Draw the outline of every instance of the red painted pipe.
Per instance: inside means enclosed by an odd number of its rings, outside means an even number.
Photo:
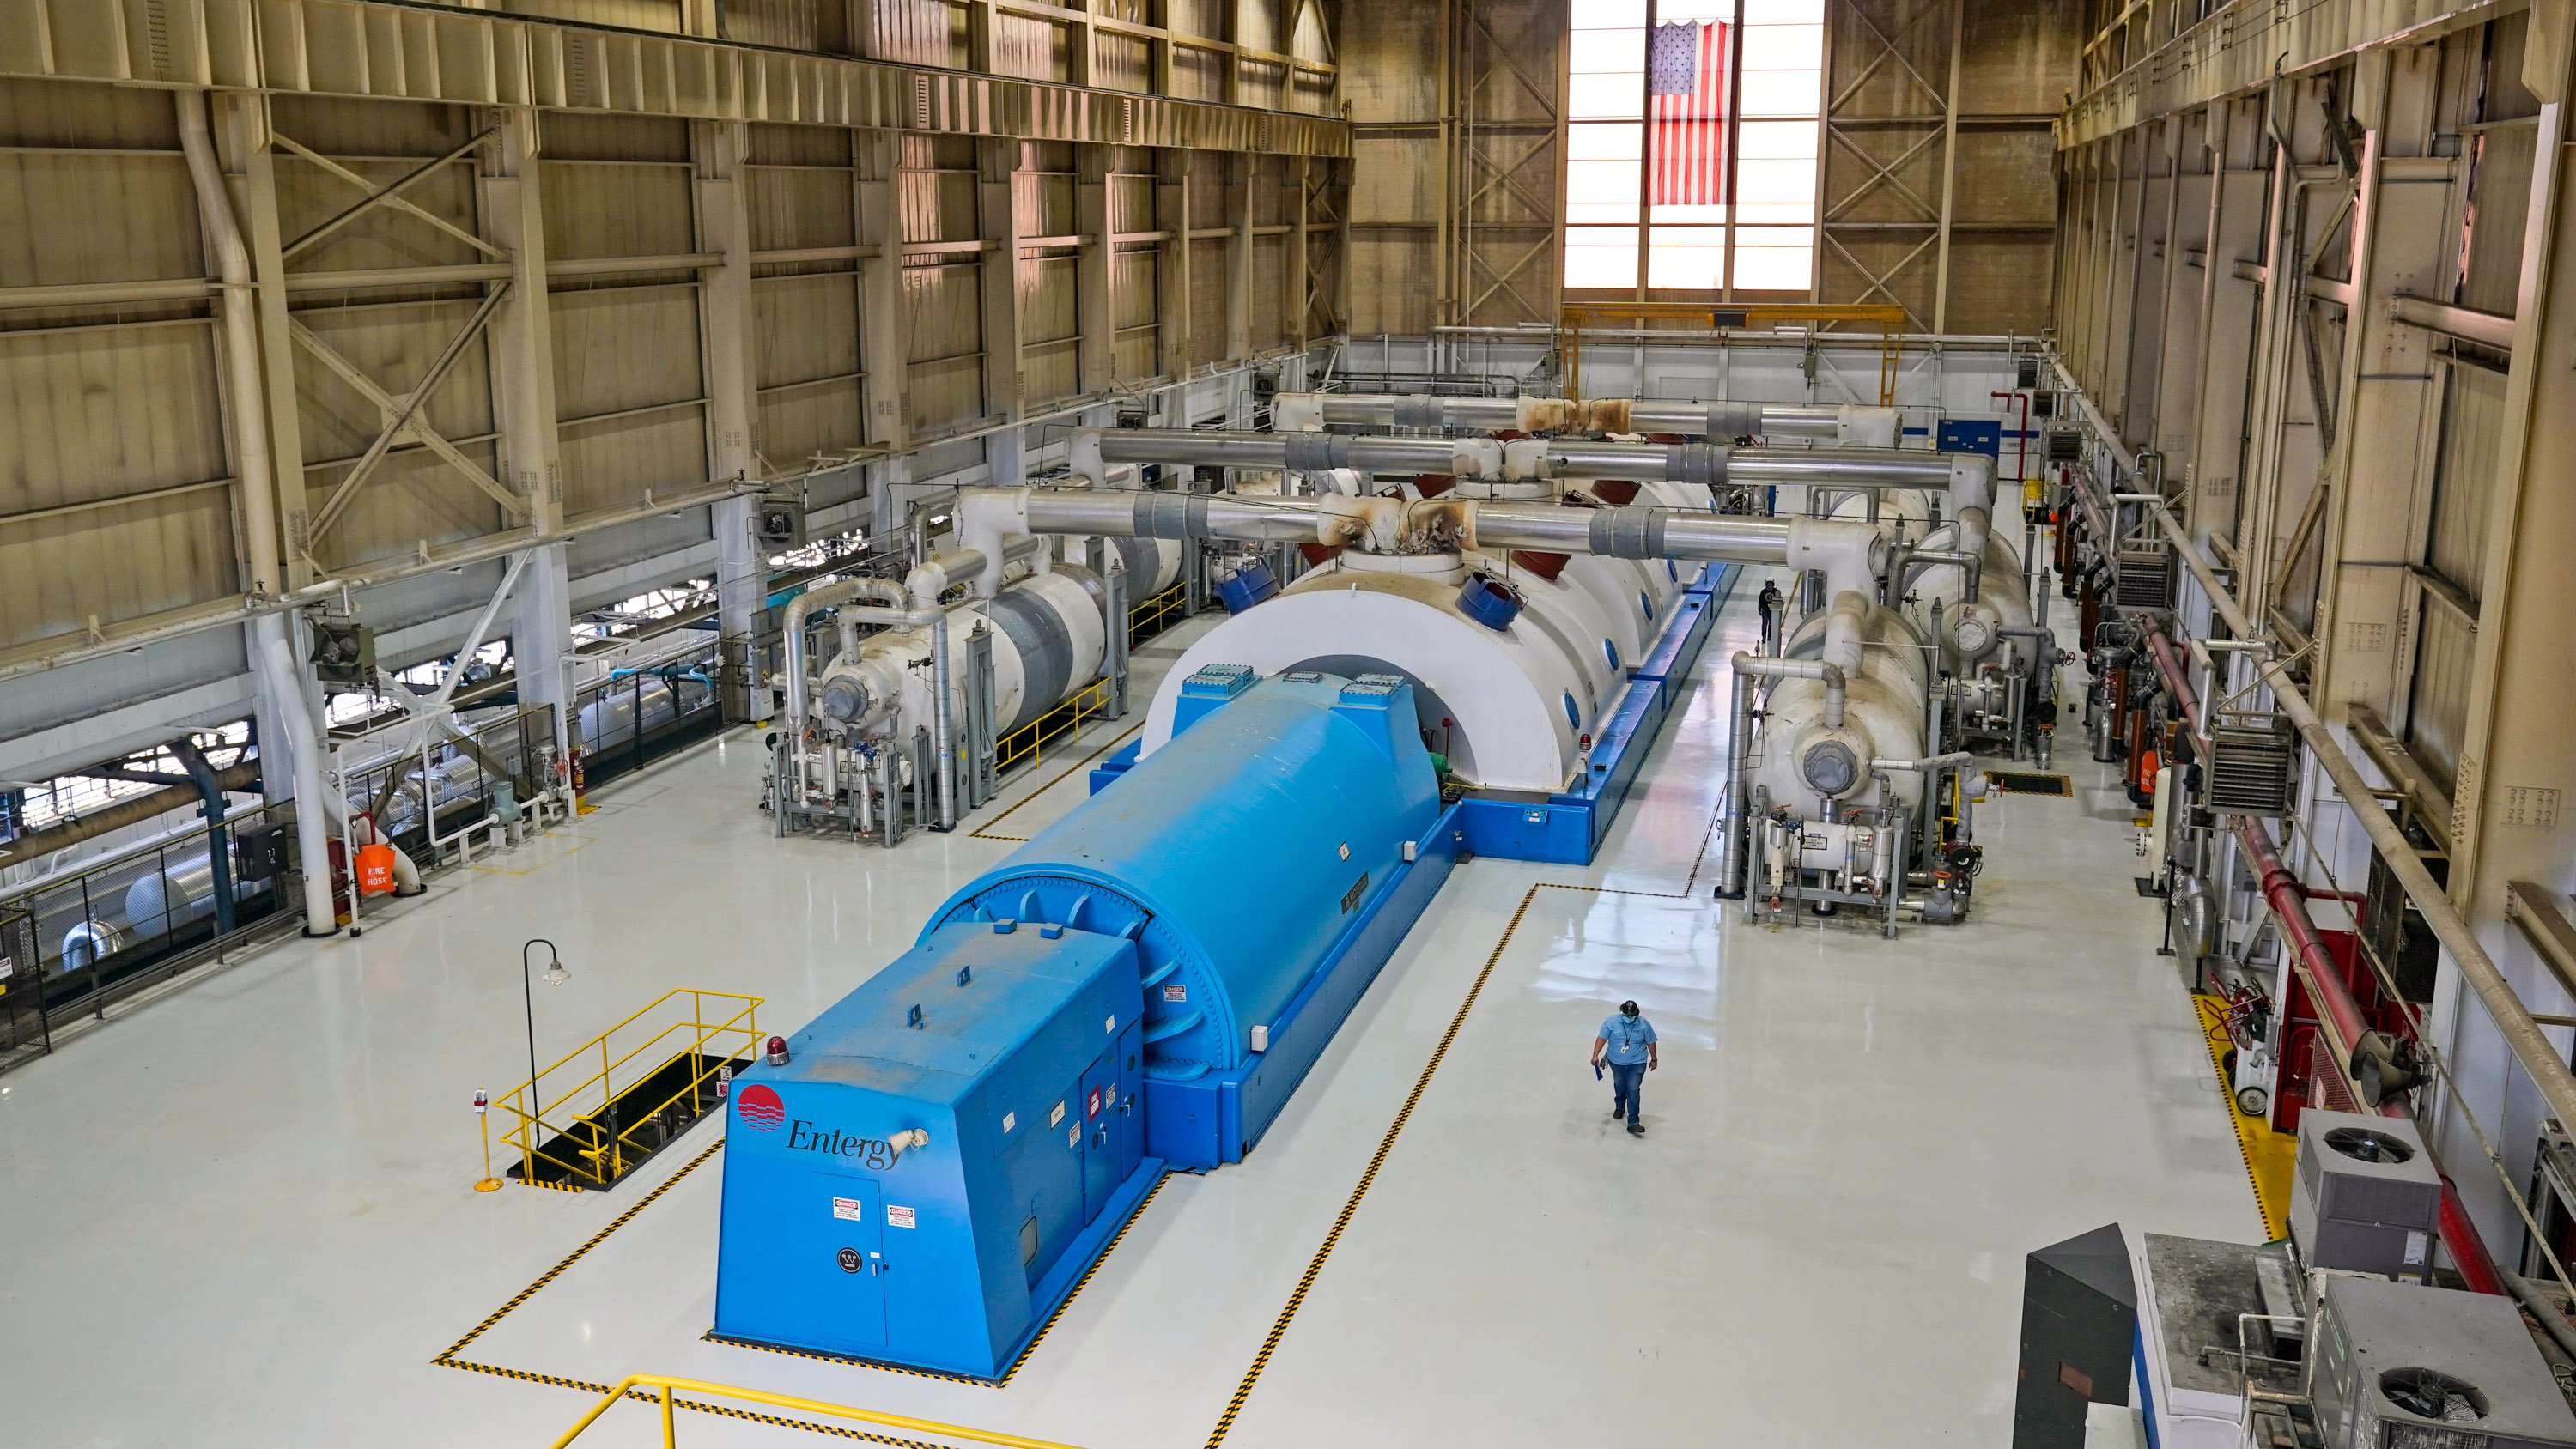
[[[2260,880],[2261,889],[2284,935],[2305,965],[2303,976],[2348,1053],[2370,1027],[2307,909],[2307,892],[2282,862],[2273,843],[2255,816],[2238,816],[2235,832]],[[2438,1229],[2467,1288],[2475,1292],[2500,1295],[2507,1293],[2489,1252],[2460,1199],[2454,1182],[2435,1160],[2442,1184]],[[2172,646],[2152,616],[2140,613],[2135,620],[2169,689],[2197,733],[2202,729],[2200,706]],[[2393,1099],[2379,1104],[2380,1115],[2413,1121],[2413,1113]]]

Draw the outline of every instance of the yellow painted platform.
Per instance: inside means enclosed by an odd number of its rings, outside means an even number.
[[[2237,1110],[2223,1067],[2224,1054],[2232,1044],[2222,1025],[2225,1007],[2218,997],[2195,994],[2194,1001],[2200,1017],[2211,1065],[2219,1080],[2219,1099],[2231,1119],[2268,1238],[2274,1241],[2287,1236],[2287,1216],[2295,1152],[2295,1135],[2275,1132],[2263,1118],[2250,1117]]]

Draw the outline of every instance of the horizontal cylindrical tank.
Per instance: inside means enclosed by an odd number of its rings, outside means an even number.
[[[2006,629],[2027,629],[2034,622],[2018,549],[1999,531],[1987,533],[1985,556],[1975,599],[1962,608],[1965,571],[1951,564],[1926,565],[1915,576],[1908,591],[1907,613],[1927,639],[1931,632],[1931,611],[1936,603],[1941,607],[1944,662],[1949,672],[1965,674],[1989,664],[2009,669],[2029,657],[2030,641],[2005,634]],[[1950,550],[1958,548],[1958,525],[1946,524],[1927,535],[1918,546],[1927,550]]]
[[[1058,563],[1051,572],[1032,575],[1002,589],[992,599],[950,609],[946,616],[951,662],[952,719],[964,719],[964,668],[971,634],[980,623],[992,631],[993,702],[997,731],[1006,734],[1036,721],[1098,677],[1106,655],[1105,592],[1097,576],[1075,565]],[[855,734],[880,732],[896,719],[926,726],[934,719],[935,673],[928,625],[883,631],[861,641],[856,653],[838,653],[820,674],[820,716]]]
[[[202,850],[190,856],[170,860],[167,865],[138,877],[126,890],[123,901],[126,918],[134,931],[149,937],[177,930],[213,914],[216,901],[211,856]],[[233,883],[235,900],[248,899],[264,888],[264,884],[236,879]]]
[[[1178,693],[1178,730],[1163,749],[959,892],[929,918],[922,939],[955,921],[1035,921],[1136,940],[1145,987],[1147,1071],[1164,1080],[1187,1080],[1240,1065],[1253,1048],[1251,1032],[1278,1017],[1329,953],[1346,925],[1431,827],[1440,807],[1438,784],[1416,728],[1409,686],[1390,675],[1349,680],[1317,672],[1291,673],[1259,684],[1249,669],[1223,664],[1194,672]]]
[[[586,748],[594,752],[634,741],[639,710],[646,734],[666,726],[684,712],[701,706],[712,689],[705,680],[685,675],[670,677],[640,674],[610,681],[596,700],[578,712],[580,737]]]
[[[1899,771],[1888,775],[1889,798],[1868,768],[1873,759],[1915,760],[1923,757],[1926,688],[1924,639],[1901,615],[1884,607],[1870,606],[1861,630],[1861,662],[1858,676],[1847,678],[1845,716],[1840,730],[1826,721],[1826,686],[1818,680],[1780,679],[1769,693],[1749,782],[1774,805],[1789,805],[1813,817],[1829,797],[1848,810],[1880,810],[1890,805],[1919,809],[1924,784],[1920,773]],[[1829,613],[1812,614],[1791,636],[1783,653],[1791,657],[1814,658],[1822,654]]]

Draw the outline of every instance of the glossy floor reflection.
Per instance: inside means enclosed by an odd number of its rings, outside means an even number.
[[[1238,1396],[1233,1446],[1538,1444],[1607,1436],[1809,1446],[2008,1442],[2022,1253],[2116,1218],[2142,1230],[2253,1238],[2262,1231],[2180,980],[2155,952],[2157,911],[2134,896],[2129,810],[2080,752],[2060,754],[2077,796],[2008,799],[1979,813],[1990,863],[1969,925],[1909,928],[1898,942],[1839,920],[1752,929],[1710,900],[1706,847],[1726,753],[1724,657],[1752,637],[1747,580],[1599,865],[1583,871],[1479,859],[1456,874],[1251,1161],[1202,1177],[1173,1177],[1007,1390],[968,1387],[709,1343],[718,1152],[458,1355],[515,1374],[604,1383],[639,1370],[676,1373],[1109,1449],[1202,1446]],[[547,1444],[587,1407],[590,1396],[532,1378],[433,1367],[435,1357],[712,1143],[689,1140],[609,1195],[469,1191],[480,1170],[469,1094],[524,1074],[518,947],[534,934],[560,942],[574,979],[536,999],[540,1047],[561,1050],[676,984],[765,994],[764,1025],[800,1024],[908,944],[929,907],[1081,797],[1080,758],[1126,728],[1106,725],[1014,788],[1012,813],[892,851],[767,835],[756,738],[736,734],[605,793],[582,846],[523,874],[453,872],[354,941],[278,947],[0,1080],[0,1212],[15,1248],[0,1275],[0,1440],[14,1446]],[[1585,1056],[1602,1016],[1633,995],[1663,1036],[1642,1141],[1616,1130]],[[1460,1027],[1328,1259],[1316,1255],[1453,1022]],[[810,1435],[694,1414],[681,1421],[685,1444],[797,1444]],[[600,1443],[641,1443],[650,1411],[616,1410]],[[1255,1379],[1247,1377],[1309,1269],[1313,1284]],[[1147,672],[1176,657],[1183,634],[1139,656]]]

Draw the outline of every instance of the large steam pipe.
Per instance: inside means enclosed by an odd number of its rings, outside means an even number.
[[[1745,841],[1749,828],[1749,793],[1747,763],[1751,750],[1754,678],[1801,678],[1821,680],[1825,688],[1824,719],[1830,727],[1841,728],[1845,718],[1847,678],[1840,665],[1821,659],[1796,659],[1757,655],[1740,650],[1732,656],[1731,749],[1729,755],[1726,816],[1720,844],[1719,895],[1731,899],[1740,898],[1746,888],[1743,876],[1750,857]]]
[[[1653,433],[1708,437],[1771,435],[1843,441],[1865,446],[1894,447],[1900,420],[1892,407],[1665,399],[1453,398],[1424,395],[1365,395],[1341,393],[1284,393],[1273,399],[1274,424],[1282,431],[1316,431],[1328,426],[1441,428],[1479,431]]]
[[[321,772],[321,747],[303,687],[301,672],[288,641],[288,619],[282,614],[263,615],[254,625],[252,663],[280,708],[276,712],[286,731],[285,751],[295,782],[297,847],[308,936],[329,936],[338,930],[327,838],[326,799]]]
[[[253,600],[282,587],[282,557],[278,546],[273,455],[268,437],[261,351],[252,301],[255,275],[213,144],[205,96],[178,91],[175,106],[184,157],[198,198],[201,222],[216,253],[218,272],[227,290],[221,308],[227,378],[234,400],[243,537],[252,579],[248,597]],[[271,744],[283,747],[282,774],[291,776],[296,797],[298,868],[303,880],[307,935],[328,935],[338,930],[330,883],[319,747],[289,639],[289,623],[281,613],[266,613],[249,622],[247,646],[255,672],[263,677],[291,738]],[[285,779],[270,779],[271,799]]]
[[[198,783],[181,783],[116,802],[74,820],[28,832],[0,847],[0,868],[14,867],[107,833],[203,802],[204,797]],[[260,786],[260,764],[255,761],[246,761],[217,772],[216,781],[224,791],[248,791]]]
[[[960,489],[957,504],[960,536],[987,560],[974,592],[988,598],[1000,585],[998,560],[1008,539],[1029,533],[1323,543],[1386,554],[1513,549],[1635,559],[1690,559],[1790,566],[1825,573],[1834,592],[1872,593],[1886,545],[1875,526],[1859,521],[1749,518],[1686,510],[1635,507],[1580,509],[1443,496],[1432,500],[1340,497],[1288,500],[1086,489]]]
[[[2257,816],[2237,816],[2235,833],[2283,936],[2302,964],[2300,973],[2323,1012],[2337,1045],[2336,1060],[2349,1065],[2356,1046],[2370,1029],[2310,913],[2304,888],[2287,868]],[[2442,1184],[2438,1225],[2465,1283],[2475,1292],[2502,1294],[2508,1291],[2450,1176],[2435,1160]],[[2134,615],[2164,684],[2196,733],[2207,736],[2202,706],[2172,645],[2153,614]],[[2393,1098],[2378,1105],[2381,1116],[2412,1120],[2415,1114]]]
[[[1186,464],[1310,472],[1341,468],[1390,473],[1446,473],[1468,478],[1514,480],[1604,476],[1710,485],[1817,485],[1844,488],[1918,488],[1951,490],[1961,507],[1992,511],[1993,460],[1982,454],[1890,449],[1739,448],[1720,443],[1646,444],[1528,438],[1510,441],[1347,435],[1300,432],[1259,433],[1164,429],[1077,429],[1070,442],[1071,471],[1099,483],[1115,463]]]

